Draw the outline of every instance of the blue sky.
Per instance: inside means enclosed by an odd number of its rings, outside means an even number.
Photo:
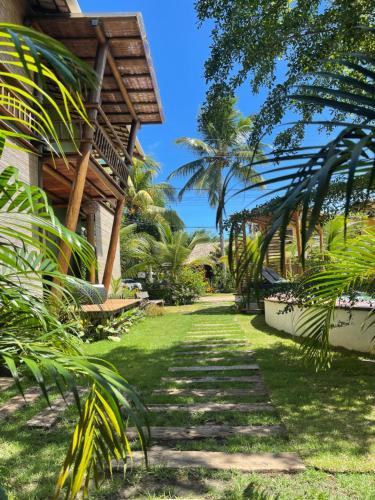
[[[198,29],[192,0],[106,0],[79,0],[81,8],[84,12],[125,12],[140,11],[143,16],[160,91],[165,117],[165,124],[143,126],[139,134],[139,138],[145,151],[161,163],[163,168],[160,180],[164,180],[173,169],[193,159],[192,155],[179,146],[174,145],[175,139],[181,136],[197,137],[197,116],[205,96],[206,86],[203,74],[205,61],[209,54],[210,38],[210,26],[206,25]],[[195,228],[204,227],[215,231],[215,211],[210,208],[204,196],[190,191],[182,202],[173,206],[185,222],[187,230],[191,231]],[[252,114],[256,112],[264,100],[266,93],[262,92],[256,96],[252,95],[249,86],[245,84],[237,93],[239,99],[238,108],[245,114]],[[257,205],[258,193],[254,191],[233,199],[228,206],[227,214]],[[183,185],[184,179],[176,179],[173,183],[177,188]]]

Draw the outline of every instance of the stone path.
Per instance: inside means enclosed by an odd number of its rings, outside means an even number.
[[[254,364],[250,364],[248,365],[223,365],[201,366],[188,366],[170,367],[167,371],[174,372],[186,371],[190,372],[211,371],[234,371],[239,370],[243,371],[252,370],[258,370],[260,365]]]
[[[220,412],[225,411],[248,412],[263,412],[274,411],[274,407],[269,403],[198,403],[194,404],[173,404],[153,405],[155,404],[148,405],[148,409],[154,412],[177,411],[183,411],[191,413],[200,412]]]
[[[153,391],[153,394],[178,396],[192,396],[201,397],[214,396],[218,397],[235,396],[244,396],[256,394],[259,395],[263,395],[267,394],[266,389],[263,385],[259,384],[255,385],[255,384],[250,387],[252,388],[240,389],[233,388],[227,389],[181,389],[177,388],[167,389],[158,389]]]
[[[152,437],[153,441],[162,441],[185,440],[199,439],[216,438],[223,438],[235,435],[263,437],[285,433],[285,429],[280,425],[264,425],[240,426],[218,425],[204,425],[200,426],[194,426],[185,428],[177,427],[152,427]],[[131,439],[137,438],[138,434],[136,428],[127,428],[127,437]]]
[[[297,472],[305,469],[303,463],[296,453],[281,452],[275,453],[229,453],[206,450],[202,450],[206,439],[208,444],[214,440],[234,439],[238,436],[261,440],[275,436],[279,439],[285,439],[286,432],[281,424],[262,424],[261,417],[265,412],[275,420],[275,409],[269,400],[266,388],[259,373],[260,369],[258,364],[246,362],[254,359],[254,351],[247,348],[249,344],[243,337],[240,327],[232,322],[220,323],[200,319],[195,321],[184,340],[179,344],[186,350],[176,350],[174,357],[175,363],[182,362],[183,366],[170,366],[167,371],[174,373],[176,377],[162,377],[161,381],[164,386],[156,389],[152,393],[154,397],[164,397],[162,404],[154,403],[148,405],[149,410],[158,414],[157,422],[165,422],[165,426],[151,427],[151,439],[153,443],[162,442],[170,444],[166,447],[153,446],[147,453],[150,465],[174,468],[186,467],[191,468],[203,467],[207,469],[232,470],[251,472]],[[231,425],[237,419],[236,415],[254,415],[256,425]],[[180,451],[173,448],[184,442],[193,447],[195,440],[201,440],[200,451]],[[176,412],[181,415],[181,420],[186,426],[176,427],[167,423]],[[188,419],[207,419],[206,413],[211,415],[206,423],[199,425],[186,425]],[[179,402],[172,399],[185,397],[204,399],[204,402]],[[135,466],[143,464],[143,454],[136,451],[133,455]],[[126,433],[130,439],[136,439],[138,434],[135,428],[129,428]],[[220,374],[226,371],[237,371],[236,376],[225,376]],[[201,375],[201,372],[221,372],[216,375]],[[191,372],[191,377],[179,376],[180,372]],[[213,398],[232,398],[228,401],[218,402]],[[257,371],[256,375],[241,375],[250,371]],[[199,388],[199,384],[208,384],[209,388]],[[242,364],[234,364],[234,357],[240,360]],[[250,398],[250,401],[238,401],[238,398]],[[232,415],[227,423],[221,423],[226,420],[226,415]],[[221,361],[231,361],[227,364],[214,364]],[[193,359],[192,364],[188,364],[188,356]],[[170,397],[171,401],[165,402],[165,397]],[[241,387],[236,387],[236,383],[241,383]],[[251,401],[251,397],[259,399]]]
[[[27,426],[33,428],[38,428],[49,429],[56,425],[58,419],[62,413],[66,410],[67,406],[72,405],[75,401],[74,395],[70,392],[65,398],[65,399],[61,396],[59,396],[52,402],[50,406],[46,408],[36,415],[27,421]],[[77,391],[82,396],[86,391],[86,389],[82,388]]]
[[[228,352],[222,350],[216,351],[215,350],[205,351],[194,350],[192,351],[175,351],[176,356],[177,355],[190,355],[211,354],[227,354],[231,356],[241,354],[245,355],[247,354],[251,355],[255,352],[251,350],[245,350],[241,351],[231,350]]]
[[[304,471],[304,467],[303,463],[296,453],[255,453],[251,454],[239,453],[212,452],[200,451],[181,451],[159,448],[152,448],[148,453],[148,461],[151,466],[162,466],[170,468],[202,468],[220,470],[236,470],[244,472],[271,472],[269,473],[282,472],[287,473]],[[143,452],[133,452],[133,466],[143,465],[144,461]],[[118,469],[122,472],[124,466],[121,462]]]
[[[15,396],[11,398],[2,405],[0,407],[0,420],[5,419],[11,416],[12,414],[26,406],[28,404],[35,402],[41,395],[40,388],[31,388],[24,391],[24,397],[20,394]]]
[[[221,377],[207,376],[205,377],[197,377],[191,378],[185,377],[181,377],[177,379],[176,378],[162,377],[162,382],[175,383],[191,384],[198,383],[210,383],[233,382],[261,382],[261,379],[257,376],[237,376],[229,377],[223,376]]]
[[[0,390],[6,390],[11,387],[14,383],[14,382],[13,378],[9,377],[0,377]]]

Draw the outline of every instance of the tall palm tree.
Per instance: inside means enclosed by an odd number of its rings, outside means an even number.
[[[128,181],[126,204],[127,213],[131,216],[141,213],[162,214],[166,210],[166,202],[174,200],[175,194],[174,188],[168,182],[155,182],[155,177],[160,173],[160,165],[151,158],[147,157],[142,160],[134,158],[129,174]]]
[[[146,425],[143,406],[132,388],[113,366],[104,361],[85,357],[82,348],[82,341],[77,333],[78,319],[74,314],[75,303],[69,289],[74,278],[68,278],[59,272],[57,256],[62,241],[85,265],[90,266],[94,259],[94,249],[82,238],[67,229],[61,224],[48,203],[46,194],[40,188],[22,183],[15,168],[7,167],[0,174],[0,366],[8,367],[21,393],[24,380],[29,377],[38,384],[48,403],[51,389],[58,390],[63,396],[68,390],[73,392],[79,414],[70,445],[58,478],[54,498],[60,498],[62,488],[67,499],[77,498],[82,489],[84,497],[92,480],[97,484],[101,472],[111,468],[111,459],[126,459],[129,453],[129,444],[125,431],[127,418],[132,419],[139,430],[143,447],[145,442],[142,426]],[[0,105],[13,110],[18,118],[4,114],[1,119],[13,126],[0,128],[0,157],[6,147],[17,147],[7,138],[36,140],[63,157],[64,151],[48,109],[34,97],[40,93],[65,125],[68,132],[73,136],[72,114],[78,115],[88,123],[87,115],[81,99],[83,89],[97,84],[95,73],[62,45],[49,37],[26,27],[0,23],[0,42],[8,66],[17,68],[17,72],[2,71]],[[32,136],[20,132],[27,123],[23,119],[26,112],[34,118]],[[69,320],[65,322],[60,321],[57,311],[65,310]],[[85,386],[85,396],[78,389],[78,385]]]
[[[189,148],[198,158],[179,167],[169,175],[168,179],[179,177],[190,177],[177,196],[182,199],[185,193],[191,189],[203,190],[207,192],[208,201],[210,206],[215,208],[225,203],[223,199],[228,191],[228,179],[241,182],[245,185],[261,181],[252,166],[252,161],[260,161],[263,157],[263,145],[259,145],[256,149],[250,149],[247,142],[252,128],[252,117],[244,117],[235,107],[236,100],[232,99],[229,106],[222,109],[226,110],[211,123],[201,123],[200,130],[202,138],[181,137],[175,142]],[[223,218],[223,211],[217,220],[219,229],[221,257],[225,256],[225,248]]]

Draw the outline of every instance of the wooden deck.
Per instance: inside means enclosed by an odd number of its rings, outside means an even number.
[[[81,305],[81,311],[90,315],[99,315],[105,317],[114,315],[119,314],[124,311],[137,307],[143,301],[139,299],[108,299],[102,304],[95,304]]]

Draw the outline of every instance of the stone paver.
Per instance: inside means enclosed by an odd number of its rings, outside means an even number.
[[[245,389],[230,388],[226,389],[181,389],[177,388],[165,389],[157,389],[153,391],[154,396],[155,395],[188,396],[201,397],[215,396],[216,397],[239,396],[258,395],[265,395],[267,392],[265,387],[260,383]]]
[[[181,427],[150,427],[151,439],[159,441],[182,440],[213,438],[223,438],[235,435],[262,437],[285,434],[285,429],[280,425],[238,426],[220,425],[201,425],[203,426]],[[129,439],[134,439],[138,437],[138,433],[136,428],[128,428],[126,434]]]
[[[274,407],[269,403],[197,403],[193,404],[171,404],[153,405],[155,404],[148,405],[148,409],[154,412],[179,411],[183,411],[191,413],[198,412],[219,412],[226,411],[249,412],[271,412],[275,411]]]
[[[187,384],[202,383],[210,383],[233,382],[254,382],[256,383],[261,382],[261,378],[256,375],[252,376],[239,376],[225,377],[227,376],[217,377],[213,376],[197,377],[190,378],[186,377],[179,377],[178,379],[166,377],[162,377],[162,382],[174,383],[178,383],[176,384],[183,383]]]
[[[199,326],[208,327],[224,327],[235,326],[239,327],[240,326],[235,324],[237,323],[232,323],[233,322],[229,323],[196,323],[191,326],[194,327],[201,327]]]
[[[65,397],[65,401],[60,395],[54,400],[50,407],[48,407],[27,421],[27,426],[33,428],[41,428],[48,429],[53,427],[56,423],[60,415],[65,411],[67,407],[75,402],[74,394],[70,393]],[[86,392],[86,389],[79,389],[78,391],[81,396]]]
[[[14,382],[13,378],[9,377],[0,377],[0,390],[4,390],[4,391],[11,387],[14,383]]]
[[[206,358],[206,357],[202,360],[205,362],[215,362],[224,361],[228,360],[228,356],[224,356],[226,357],[216,357]],[[239,357],[237,356],[232,356],[230,360],[232,361],[239,360],[240,362],[241,358],[243,361],[244,356]],[[174,361],[179,362],[186,362],[186,359],[184,358],[176,358],[175,356]],[[248,358],[251,356],[247,355],[246,358]]]
[[[249,364],[247,365],[222,365],[200,366],[189,366],[171,367],[167,370],[171,372],[188,371],[192,372],[209,371],[223,371],[246,370],[259,370],[259,365],[255,364]]]
[[[213,350],[208,351],[210,350],[200,351],[195,350],[191,351],[174,351],[177,356],[183,355],[187,356],[205,354],[203,355],[212,354],[225,354],[232,355],[247,354],[251,355],[255,353],[254,352],[253,350],[237,350],[239,351],[234,350],[224,351],[226,350],[221,350],[217,351]]]
[[[176,468],[186,467],[190,468],[203,467],[208,469],[223,470],[237,470],[245,472],[283,472],[287,473],[303,471],[305,468],[304,464],[296,453],[256,453],[252,454],[197,451],[177,451],[153,447],[148,453],[148,458],[150,466],[162,466],[170,468]],[[133,452],[133,466],[144,466],[144,456],[142,452]],[[124,464],[120,462],[118,465],[122,474]],[[116,467],[116,462],[113,462],[113,466]]]
[[[17,411],[21,409],[28,404],[35,402],[41,395],[40,388],[31,388],[24,391],[24,397],[20,394],[15,396],[11,398],[5,403],[0,407],[0,420],[7,418]]]
[[[211,342],[210,344],[206,344],[194,343],[195,344],[187,343],[183,342],[183,346],[187,348],[191,348],[198,347],[196,348],[206,347],[210,348],[211,347],[222,347],[220,346],[227,347],[234,346],[249,345],[248,342],[241,341],[241,342],[236,341],[235,343],[231,343]],[[234,339],[232,340],[236,340],[238,339]]]
[[[207,335],[207,334],[203,335],[202,334],[198,335],[189,335],[185,337],[187,341],[204,340],[210,341],[211,339],[216,340],[222,340],[226,341],[231,340],[237,340],[239,339],[234,337],[230,334],[211,334]]]

